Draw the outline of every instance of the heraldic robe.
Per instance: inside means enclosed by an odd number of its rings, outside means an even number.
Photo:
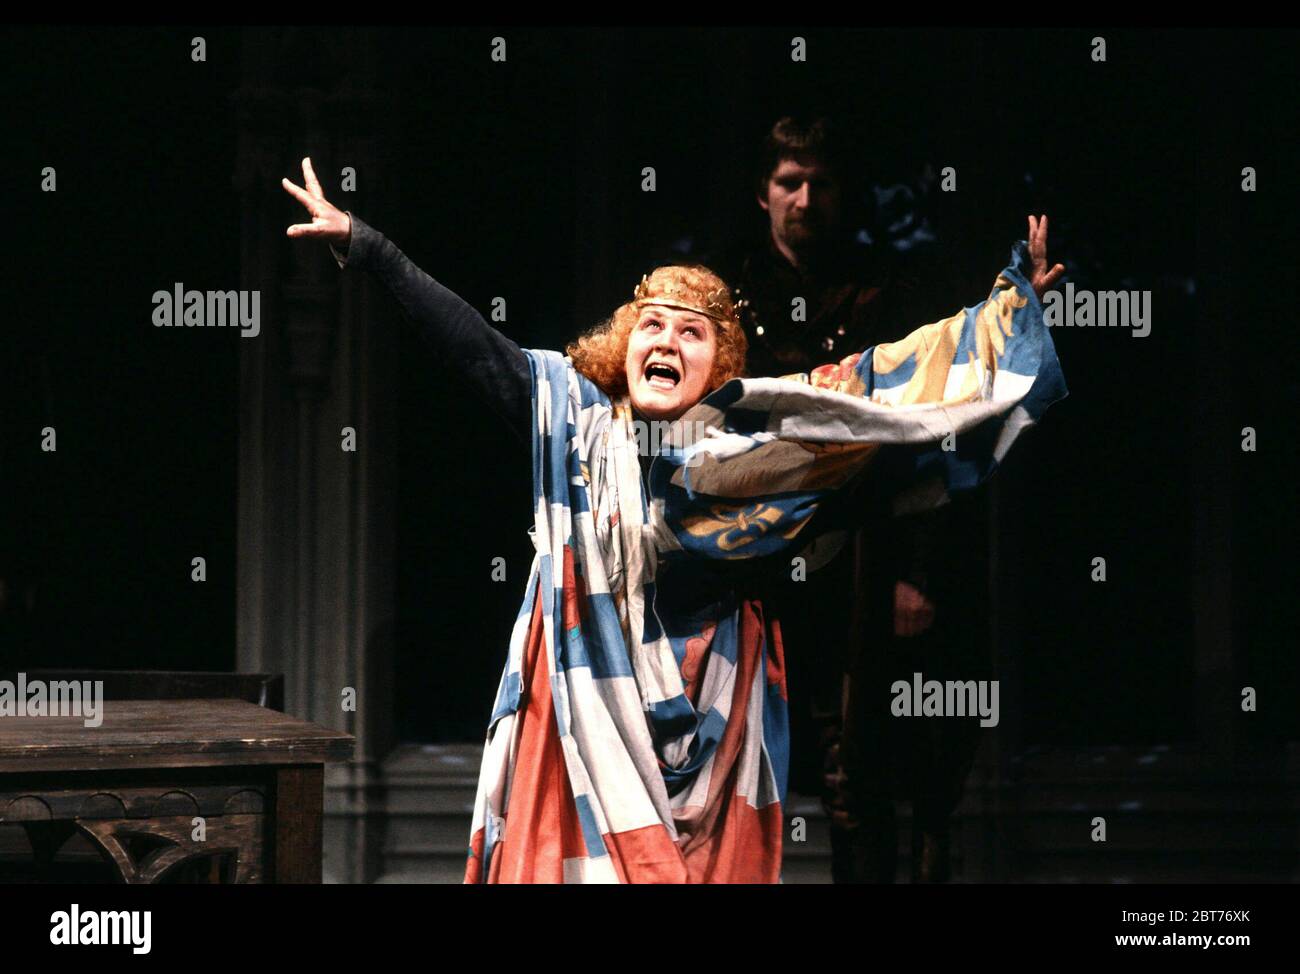
[[[1040,304],[1027,279],[1028,249],[1020,242],[985,302],[799,377],[731,380],[672,423],[646,474],[640,462],[646,439],[626,396],[611,399],[555,351],[524,351],[530,381],[534,556],[488,727],[468,851],[465,882],[771,883],[779,881],[789,743],[780,625],[766,617],[754,583],[766,572],[789,572],[834,526],[851,524],[857,488],[866,482],[900,514],[944,503],[952,492],[974,488],[992,474],[1017,437],[1067,392]]]

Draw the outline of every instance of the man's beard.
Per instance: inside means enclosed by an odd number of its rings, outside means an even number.
[[[814,252],[822,247],[829,236],[827,224],[821,218],[806,215],[797,219],[786,218],[784,229],[786,245],[796,252]]]

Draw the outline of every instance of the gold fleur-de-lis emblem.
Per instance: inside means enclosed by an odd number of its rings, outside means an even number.
[[[739,506],[716,504],[711,506],[708,514],[683,519],[683,527],[691,534],[697,537],[716,536],[715,542],[722,551],[731,551],[760,539],[775,525],[780,521],[782,515],[779,509],[769,504],[757,503]]]

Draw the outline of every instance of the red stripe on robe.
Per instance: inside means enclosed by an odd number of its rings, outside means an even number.
[[[746,600],[741,609],[736,683],[730,719],[715,757],[706,816],[675,844],[662,824],[602,836],[618,879],[625,883],[776,883],[780,872],[783,826],[782,808],[779,801],[757,810],[735,791],[740,747],[746,727],[749,696],[766,634],[769,652],[764,682],[778,682],[785,697],[784,671],[779,631],[774,620],[765,621],[760,603]],[[504,837],[493,850],[488,883],[563,883],[563,859],[586,857],[587,851],[559,740],[543,639],[542,600],[536,597],[525,652],[518,746],[505,818]],[[464,882],[478,883],[483,846],[483,829],[474,831]]]
[[[778,682],[785,697],[784,669],[779,628],[775,620],[765,620],[761,604],[749,599],[740,604],[735,684],[728,722],[714,756],[707,803],[698,821],[691,824],[691,835],[683,837],[682,847],[692,883],[778,883],[782,856],[783,816],[780,801],[757,809],[736,790],[751,693],[765,643],[768,650],[767,666],[761,676],[764,684]]]

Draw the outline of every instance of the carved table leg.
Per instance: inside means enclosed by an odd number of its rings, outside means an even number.
[[[323,833],[323,767],[319,765],[295,767],[283,767],[276,770],[271,829],[274,855],[274,882],[316,884],[322,883]]]

